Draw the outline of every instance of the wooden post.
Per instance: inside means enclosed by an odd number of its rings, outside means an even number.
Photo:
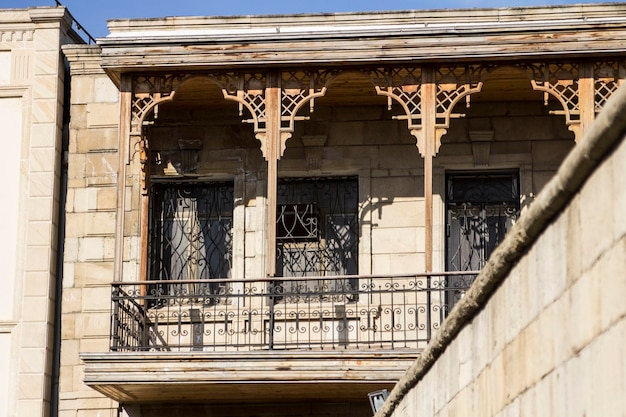
[[[433,266],[433,188],[433,163],[434,147],[436,139],[436,86],[434,78],[434,73],[432,67],[425,67],[423,73],[423,79],[421,99],[422,119],[422,132],[424,143],[424,193],[425,215],[425,268],[426,272],[432,272]]]
[[[139,280],[144,281],[148,279],[148,266],[149,258],[148,254],[149,250],[149,235],[148,237],[149,229],[148,225],[149,217],[149,193],[142,193],[141,199],[140,224],[141,247],[140,250],[140,273]],[[145,290],[144,286],[141,290]]]
[[[582,139],[595,119],[595,91],[594,68],[594,62],[581,62],[579,69],[579,79],[578,83],[579,91],[579,101],[580,119],[581,125],[579,135],[576,139]]]
[[[276,227],[277,205],[277,165],[280,158],[281,138],[280,126],[281,110],[281,92],[279,82],[279,72],[272,72],[267,75],[266,100],[266,143],[267,149],[266,156],[268,167],[267,171],[266,226],[266,275],[270,277],[275,276],[276,270]]]

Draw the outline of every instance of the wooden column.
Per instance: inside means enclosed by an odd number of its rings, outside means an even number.
[[[139,280],[144,281],[148,279],[148,264],[149,260],[148,253],[149,235],[148,237],[149,229],[148,223],[149,219],[149,193],[142,193],[141,198],[140,225],[141,246],[140,251],[140,269]],[[143,290],[146,287],[142,287]]]
[[[268,73],[267,80],[267,85],[265,94],[266,102],[266,146],[267,174],[266,223],[266,276],[274,277],[276,270],[276,227],[277,205],[277,165],[280,158],[281,140],[280,124],[281,112],[281,92],[279,84],[279,72]]]
[[[114,281],[123,281],[123,266],[124,240],[126,196],[126,175],[128,152],[130,140],[131,120],[132,80],[129,75],[122,75],[120,87],[120,117],[118,137],[118,155],[119,159],[118,168],[117,197],[115,239],[114,274]]]
[[[423,80],[421,95],[422,123],[422,128],[424,155],[424,193],[425,215],[425,268],[426,272],[432,272],[433,266],[433,177],[433,160],[436,137],[436,86],[434,78],[434,73],[432,67],[425,67],[422,74]]]
[[[582,139],[595,119],[595,91],[594,68],[594,62],[582,62],[580,65],[578,86],[579,99],[580,121],[581,125],[579,135],[577,139]]]

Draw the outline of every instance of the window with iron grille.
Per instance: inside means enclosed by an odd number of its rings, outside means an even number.
[[[152,185],[149,230],[149,278],[153,280],[178,280],[226,278],[231,277],[232,251],[233,183],[188,184],[184,183],[158,183]],[[204,288],[190,288],[189,291],[204,291]]]
[[[277,241],[277,276],[291,277],[354,275],[358,274],[358,245],[359,239],[358,214],[358,177],[330,177],[321,178],[281,179],[278,184],[276,237]],[[345,282],[339,281],[337,285],[354,285],[354,280],[345,280]],[[327,283],[321,281],[316,284],[322,289]]]
[[[519,175],[517,171],[479,172],[448,173],[446,177],[446,238],[447,271],[476,271],[482,268],[495,248],[499,244],[518,217],[520,208]],[[465,288],[471,283],[454,281],[465,279],[461,276],[448,282],[448,286]],[[451,300],[453,305],[456,300]]]

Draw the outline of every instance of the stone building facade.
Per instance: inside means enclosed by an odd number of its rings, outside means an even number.
[[[83,43],[72,27],[72,19],[65,9],[48,7],[27,9],[0,9],[0,119],[4,161],[0,168],[3,180],[3,203],[0,225],[4,241],[0,267],[0,275],[3,285],[0,300],[0,416],[47,415],[58,388],[53,382],[58,374],[58,350],[53,342],[61,336],[55,331],[55,306],[60,306],[57,290],[62,243],[59,239],[63,206],[62,175],[63,133],[66,122],[65,104],[66,68],[61,49],[61,45]]]
[[[125,415],[136,416],[214,415],[271,416],[370,415],[367,393],[394,386],[427,345],[510,228],[522,217],[570,151],[580,145],[596,116],[626,77],[623,43],[626,6],[617,4],[515,9],[491,9],[275,16],[187,17],[109,21],[110,34],[93,45],[66,45],[61,49],[70,66],[67,186],[64,214],[59,395],[59,416]]]

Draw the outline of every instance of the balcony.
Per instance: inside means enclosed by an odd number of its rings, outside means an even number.
[[[86,383],[115,400],[123,402],[165,400],[179,397],[182,389],[192,400],[207,399],[229,401],[267,399],[274,395],[283,400],[291,398],[333,398],[340,389],[345,397],[364,398],[369,391],[392,386],[426,345],[452,306],[462,296],[476,276],[476,272],[450,272],[441,274],[283,278],[248,280],[227,279],[217,280],[157,281],[112,284],[110,353],[83,354]]]

